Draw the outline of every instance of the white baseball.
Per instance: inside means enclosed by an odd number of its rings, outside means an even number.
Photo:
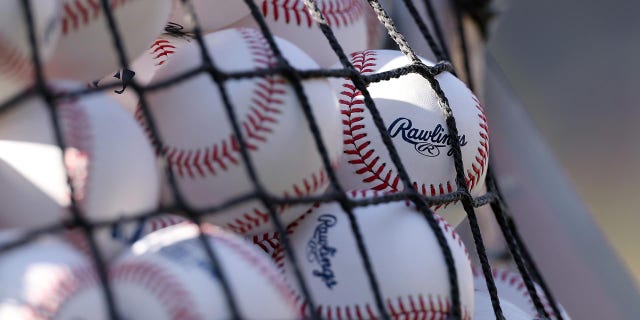
[[[266,23],[273,34],[290,41],[307,53],[322,67],[327,67],[339,60],[331,47],[328,40],[317,25],[303,1],[275,0],[255,0],[260,8]],[[364,0],[316,0],[317,5],[345,53],[368,49],[368,39],[367,24],[364,10],[367,5]],[[258,27],[254,17],[250,15],[231,25],[235,27]]]
[[[370,84],[367,88],[384,122],[384,129],[390,136],[401,160],[415,188],[424,195],[431,196],[446,194],[456,190],[455,173],[451,144],[453,140],[449,133],[435,92],[424,78],[418,74],[409,74],[394,79]],[[340,96],[344,135],[344,153],[337,171],[340,181],[346,189],[363,188],[396,192],[405,189],[386,147],[361,94],[349,80],[332,78],[332,84]],[[488,161],[489,140],[487,123],[482,107],[474,95],[463,83],[448,72],[444,72],[436,77],[449,102],[457,127],[467,185],[474,196],[484,182]],[[409,61],[401,52],[389,50],[369,50],[351,54],[351,62],[360,73],[367,75],[379,73],[408,65]],[[426,65],[434,64],[423,59]]]
[[[10,97],[33,82],[34,76],[34,71],[32,63],[32,50],[29,40],[27,20],[24,15],[21,0],[5,0],[0,2],[0,102]],[[36,44],[39,50],[40,58],[43,63],[51,56],[60,33],[61,0],[41,0],[31,6],[36,38]]]
[[[102,221],[149,211],[157,207],[159,200],[159,178],[152,149],[142,130],[128,114],[112,100],[102,94],[94,94],[78,98],[60,100],[56,108],[57,115],[66,145],[64,155],[56,143],[52,120],[47,105],[38,97],[31,98],[5,113],[0,120],[0,182],[7,187],[0,195],[0,227],[30,228],[46,226],[70,217],[69,207],[72,196],[66,182],[65,169],[68,170],[74,190],[73,196],[84,216],[91,221]],[[58,82],[52,85],[57,91],[82,89],[82,85],[65,82]]]
[[[474,313],[472,319],[477,320],[492,320],[496,319],[495,311],[494,311],[490,295],[488,293],[481,291],[474,291]],[[532,316],[531,316],[507,300],[506,300],[499,296],[500,305],[504,319],[511,320],[533,320]]]
[[[119,59],[106,18],[100,0],[62,0],[64,8],[62,19],[62,33],[57,48],[47,66],[47,73],[50,77],[57,78],[72,79],[87,82],[95,80],[120,67]],[[168,20],[171,9],[171,0],[110,0],[111,11],[117,26],[122,44],[128,58],[132,59],[148,48],[156,37],[161,34]]]
[[[519,273],[511,271],[507,269],[493,269],[492,273],[497,290],[501,298],[510,302],[527,313],[531,317],[539,317],[538,313],[533,303],[522,277]],[[534,283],[536,290],[545,310],[549,315],[551,319],[557,319],[552,307],[542,289],[538,284]],[[479,267],[473,267],[474,277],[474,281],[475,289],[484,292],[488,292],[486,282]],[[570,320],[570,317],[561,305],[559,305],[563,320]]]
[[[112,89],[108,89],[109,95],[117,101],[129,112],[132,114],[138,109],[139,97],[133,89],[128,85],[132,81],[136,81],[140,85],[148,85],[151,79],[160,66],[176,52],[176,48],[190,42],[195,41],[189,36],[179,36],[166,33],[159,36],[145,52],[136,58],[126,70],[121,69],[110,73],[101,79],[92,83],[91,86],[100,87],[117,84],[119,85]],[[136,116],[143,117],[142,112]]]
[[[231,317],[217,273],[215,275],[198,237],[199,228],[195,225],[184,223],[152,233],[139,241],[111,267],[109,278],[116,300],[117,308],[125,319],[155,319],[159,320],[180,319],[227,319]],[[240,238],[212,226],[205,226],[206,238],[215,251],[241,314],[245,319],[295,319],[297,315],[290,295],[278,271],[268,258]],[[101,297],[101,287],[93,272],[77,270],[75,282],[60,286],[74,288],[61,294],[60,303],[56,305],[57,314],[60,319],[74,319],[89,315],[98,319],[106,319],[104,301]]]
[[[447,319],[451,312],[450,288],[446,264],[435,236],[424,217],[416,209],[402,201],[355,208],[353,211],[388,313],[393,318],[412,318]],[[360,313],[367,319],[375,319],[380,317],[347,215],[338,203],[319,204],[288,227],[292,248],[298,259],[300,270],[313,298],[321,318],[339,317],[341,312],[345,319]],[[435,216],[450,248],[456,269],[462,309],[462,319],[469,319],[473,313],[473,279],[469,260],[465,246],[452,227],[439,216]],[[275,257],[275,261],[284,272],[286,280],[293,288],[298,288],[291,265],[281,247]],[[369,191],[352,191],[348,194],[351,199],[362,199],[378,196],[379,192]],[[307,311],[307,305],[298,289],[294,289],[301,309]]]
[[[0,319],[50,319],[49,307],[59,299],[52,291],[56,286],[73,278],[74,274],[73,269],[81,267],[90,267],[89,261],[79,252],[66,243],[52,236],[43,236],[33,241],[0,254],[0,283],[4,284],[0,288]],[[22,234],[14,230],[5,230],[0,233],[0,243],[5,244],[18,239]]]
[[[236,0],[232,1],[226,0],[190,0],[196,14],[199,25],[203,33],[207,33],[219,30],[246,16],[250,13],[249,7],[245,4],[244,0]],[[179,24],[187,30],[192,30],[196,24],[191,17],[187,8],[182,2],[182,0],[173,0],[173,10],[169,21]]]
[[[238,141],[234,135],[217,87],[208,74],[203,73],[165,89],[150,93],[148,97],[151,112],[163,142],[169,165],[175,174],[178,186],[188,203],[195,208],[204,209],[254,190],[254,186],[247,174],[241,156]],[[274,195],[290,197],[321,194],[328,187],[329,181],[300,105],[291,86],[280,76],[267,76],[225,82],[225,87],[233,106],[256,172],[265,189]],[[205,35],[204,40],[213,60],[222,71],[250,71],[271,67],[276,61],[260,32],[254,29],[229,29]],[[336,161],[341,153],[339,112],[336,98],[327,79],[310,79],[302,83],[331,162]],[[270,218],[265,208],[256,200],[245,202],[222,212],[205,216],[206,220],[241,234],[257,234],[272,229]],[[151,83],[168,79],[201,65],[200,48],[194,44],[181,47],[157,72]],[[277,38],[277,43],[286,58],[298,69],[312,69],[318,67],[307,55],[287,41]],[[284,224],[293,221],[310,206],[290,207],[279,211]]]

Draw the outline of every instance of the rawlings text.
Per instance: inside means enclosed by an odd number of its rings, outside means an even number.
[[[332,227],[337,223],[337,219],[334,215],[328,214],[324,214],[317,218],[319,223],[314,232],[312,237],[307,244],[307,260],[318,264],[321,270],[313,270],[313,275],[321,279],[330,290],[337,282],[331,267],[331,262],[330,258],[336,253],[337,249],[329,246],[327,237],[328,229]]]
[[[407,118],[401,117],[392,122],[387,131],[392,138],[401,135],[402,139],[407,142],[414,145],[415,150],[419,153],[428,157],[437,157],[440,153],[440,148],[446,147],[452,145],[452,140],[446,129],[441,124],[437,124],[432,130],[414,128],[411,120]],[[467,144],[465,135],[457,136],[461,147],[465,146]],[[449,149],[446,155],[451,156],[453,153],[453,149]]]

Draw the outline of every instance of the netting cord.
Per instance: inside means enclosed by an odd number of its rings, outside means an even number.
[[[426,41],[438,61],[448,61],[449,59],[448,54],[444,52],[444,45],[442,41],[438,44],[431,34],[427,25],[423,19],[421,19],[419,14],[415,6],[411,0],[403,0],[404,3],[409,12],[412,17],[425,41]],[[433,25],[437,25],[437,21],[433,21]],[[424,1],[429,3],[429,0]],[[441,38],[438,40],[442,40]]]
[[[207,239],[202,230],[200,218],[197,212],[188,206],[184,200],[178,188],[172,171],[167,165],[166,155],[162,147],[162,143],[157,130],[150,113],[144,96],[144,92],[135,80],[130,84],[139,97],[142,110],[145,120],[149,125],[152,137],[159,143],[157,148],[160,153],[178,208],[182,208],[191,220],[198,225],[199,231],[198,240],[201,244],[212,268],[212,276],[217,278],[220,284],[226,300],[230,314],[230,319],[240,319],[241,317],[236,302],[225,273],[211,243]],[[119,63],[123,70],[129,66],[128,60],[124,49],[124,45],[121,40],[120,33],[115,22],[108,0],[101,0],[102,9],[104,12],[111,35],[114,46],[118,55]]]
[[[53,93],[47,85],[44,78],[42,64],[40,60],[39,48],[37,45],[31,0],[23,0],[21,5],[24,16],[24,21],[27,23],[28,35],[31,51],[31,57],[34,67],[35,87],[41,94],[47,105],[51,122],[53,125],[55,141],[61,150],[62,164],[64,160],[65,141],[60,123],[57,115],[56,100]],[[71,195],[69,210],[72,216],[72,223],[66,227],[79,227],[83,232],[89,246],[90,251],[103,291],[107,303],[109,315],[114,319],[118,318],[118,313],[114,303],[114,299],[113,292],[108,279],[108,272],[104,258],[101,254],[94,238],[92,225],[86,220],[77,203],[75,197],[75,190],[68,170],[65,165],[65,175],[67,186]]]
[[[538,313],[545,317],[549,316],[541,301],[526,267],[523,265],[526,263],[531,271],[535,274],[537,279],[545,294],[548,297],[553,309],[559,320],[562,320],[562,316],[559,311],[555,302],[556,301],[549,297],[550,291],[546,285],[542,280],[541,276],[537,269],[533,260],[526,249],[525,243],[520,238],[512,218],[506,215],[505,204],[502,196],[498,188],[491,165],[489,165],[486,181],[487,186],[489,187],[488,191],[497,195],[496,199],[491,204],[492,208],[505,237],[508,246],[534,305]],[[470,64],[470,57],[463,21],[463,17],[464,9],[460,0],[454,0],[454,6],[458,35],[460,38],[460,47],[462,54],[462,59],[469,87],[473,90],[474,88],[473,79]],[[497,292],[493,292],[492,286],[487,279],[487,285],[490,295],[496,316],[498,316],[499,301]],[[486,280],[488,275],[484,271],[484,263],[482,263]],[[486,30],[482,33],[487,39]],[[490,275],[492,283],[493,278]]]
[[[526,244],[521,237],[517,229],[514,221],[512,217],[507,216],[507,220],[508,226],[511,231],[511,233],[520,247],[522,255],[525,260],[528,264],[532,275],[536,280],[539,285],[542,289],[544,294],[549,302],[557,320],[563,320],[563,316],[558,304],[551,291],[539,270],[526,245]]]
[[[508,214],[506,204],[502,199],[502,195],[493,173],[492,167],[490,165],[489,170],[490,175],[487,180],[487,184],[491,191],[498,195],[497,201],[494,201],[491,206],[497,221],[503,234],[518,270],[521,274],[530,297],[539,315],[549,318],[549,314],[542,303],[538,291],[535,287],[532,277],[536,280],[538,285],[542,288],[543,292],[551,306],[556,319],[563,320],[562,314],[552,294],[537,267],[519,233],[512,217]]]
[[[446,264],[449,279],[452,310],[449,319],[461,319],[462,311],[458,282],[457,272],[451,251],[441,230],[436,222],[432,212],[422,197],[413,186],[387,131],[380,115],[364,84],[357,76],[352,78],[357,89],[364,95],[365,103],[371,114],[375,124],[389,153],[390,158],[397,169],[405,190],[409,190],[410,198],[426,219],[434,233],[440,247]],[[447,100],[439,86],[432,69],[424,65],[410,47],[402,34],[398,32],[393,22],[377,0],[368,0],[371,7],[375,12],[379,20],[385,27],[389,35],[403,53],[410,59],[417,69],[418,73],[426,79],[437,94],[446,117],[448,126],[453,120],[454,131],[449,130],[455,137],[457,132]],[[458,167],[457,175],[462,178],[462,188],[463,194],[466,189],[462,167],[460,148],[459,142],[452,139],[452,149],[458,149],[458,162],[454,164]],[[471,204],[473,200],[467,192],[462,198],[467,204]],[[353,68],[344,57],[343,65],[348,68]],[[456,180],[460,189],[460,179]]]
[[[134,78],[130,85],[139,97],[141,110],[152,137],[174,196],[175,209],[183,211],[199,228],[199,237],[211,266],[221,285],[232,319],[240,319],[241,315],[231,288],[214,250],[201,227],[202,214],[214,214],[237,203],[258,198],[267,209],[282,243],[313,319],[320,319],[304,281],[284,227],[276,212],[274,204],[338,200],[349,218],[351,226],[381,319],[390,319],[384,304],[379,286],[359,228],[352,210],[357,206],[410,199],[423,215],[434,232],[447,266],[452,308],[449,319],[461,319],[462,310],[460,300],[456,269],[449,246],[429,206],[460,200],[468,217],[475,244],[497,319],[503,319],[496,290],[474,208],[490,203],[516,264],[538,313],[545,317],[549,316],[541,301],[532,279],[536,279],[550,303],[557,318],[562,320],[562,314],[508,212],[490,166],[487,170],[487,194],[473,199],[466,184],[461,150],[458,139],[452,139],[453,156],[458,190],[450,194],[426,198],[412,187],[411,181],[387,132],[379,112],[366,88],[369,83],[396,78],[411,72],[418,73],[425,78],[436,93],[451,136],[458,136],[455,120],[447,99],[435,77],[443,71],[453,72],[446,44],[434,10],[429,0],[424,0],[440,45],[439,49],[426,25],[411,2],[404,1],[425,39],[440,62],[432,67],[424,66],[377,0],[367,0],[394,42],[412,62],[410,66],[366,76],[359,74],[348,59],[314,1],[305,0],[306,6],[346,70],[319,70],[301,71],[294,69],[282,55],[256,4],[251,0],[245,0],[277,60],[276,68],[225,74],[216,68],[204,42],[194,9],[189,0],[181,0],[183,6],[188,6],[188,13],[195,22],[194,36],[200,48],[204,65],[161,83],[143,87]],[[168,86],[173,82],[182,81],[203,71],[207,72],[220,91],[227,116],[240,147],[239,151],[255,188],[254,192],[230,200],[221,205],[201,210],[190,208],[178,188],[172,169],[168,165],[162,142],[145,98],[145,92]],[[318,197],[303,197],[299,199],[280,199],[267,193],[258,178],[240,129],[236,114],[224,85],[227,79],[282,75],[292,86],[299,101],[333,189],[331,193]],[[360,92],[396,168],[405,190],[397,194],[385,195],[373,199],[349,200],[339,184],[302,85],[302,80],[320,76],[349,77]],[[46,232],[61,231],[69,227],[80,227],[87,240],[101,285],[110,318],[120,319],[109,280],[107,266],[94,238],[94,229],[115,223],[106,221],[91,223],[86,219],[72,195],[70,205],[71,219],[66,219],[60,224],[33,230],[20,240],[0,246],[0,251],[5,251],[30,241]],[[96,91],[97,88],[71,93],[52,92],[45,82],[37,46],[30,0],[23,0],[23,10],[28,27],[36,80],[35,87],[24,90],[1,106],[3,112],[34,93],[40,93],[48,106],[55,133],[55,140],[61,150],[65,150],[65,142],[56,112],[56,100]],[[108,1],[100,0],[118,57],[123,70],[129,65]],[[473,90],[468,50],[464,33],[460,1],[456,0],[455,13],[468,86]],[[159,215],[161,210],[136,217],[121,218],[117,223]],[[65,168],[66,179],[71,195],[75,194],[69,173]]]
[[[491,267],[482,241],[476,239],[482,239],[480,229],[475,212],[471,212],[465,209],[472,233],[476,246],[481,267],[496,319],[504,319],[504,317],[494,279],[493,278]],[[462,53],[463,67],[469,89],[473,91],[474,87],[469,60],[470,56],[468,50],[466,36],[463,23],[463,14],[458,4],[454,0],[453,8],[457,34],[459,38],[460,48]],[[478,248],[479,243],[484,248]]]
[[[375,303],[382,319],[391,319],[384,305],[383,295],[380,288],[377,278],[375,276],[374,269],[360,230],[353,212],[353,203],[349,201],[336,179],[332,184],[332,188],[335,188],[340,194],[337,199],[343,211],[347,213],[351,230],[353,234],[361,260],[365,270],[371,291],[372,291]],[[316,22],[316,24],[320,29],[328,41],[333,51],[337,56],[341,64],[347,68],[351,73],[350,77],[357,89],[364,86],[366,91],[366,86],[358,77],[359,74],[351,64],[347,56],[332,31],[316,3],[308,0],[305,0],[305,5]],[[367,100],[365,94],[365,101]]]

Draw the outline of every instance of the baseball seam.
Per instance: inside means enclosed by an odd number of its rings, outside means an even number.
[[[267,0],[262,3],[262,13],[264,17],[269,17],[276,21],[283,20],[287,24],[295,24],[299,26],[306,26],[310,28],[314,26],[314,20],[302,0]],[[330,27],[345,27],[350,25],[362,18],[364,9],[361,0],[321,0],[316,2],[318,3],[318,8]]]
[[[49,319],[54,317],[65,302],[83,286],[92,283],[91,279],[87,279],[86,267],[72,267],[71,270],[58,270],[58,272],[51,272],[49,276],[50,281],[44,284],[39,291],[39,296],[35,298],[35,301],[27,301],[28,305],[32,312],[33,319]]]
[[[507,284],[523,296],[528,302],[531,309],[533,313],[537,315],[538,313],[527,289],[522,277],[517,273],[513,272],[509,270],[492,270],[492,274],[494,278],[499,280],[502,282]],[[556,315],[547,298],[537,284],[534,284],[535,287],[541,302],[545,310],[546,310],[550,317],[555,317]]]
[[[128,283],[138,283],[158,299],[171,317],[171,319],[200,319],[201,317],[193,312],[193,303],[189,297],[188,291],[180,285],[176,279],[156,266],[147,262],[130,262],[114,267],[109,274],[109,279],[113,282],[121,280]],[[74,268],[71,276],[64,277],[62,282],[56,283],[53,288],[50,288],[52,294],[45,296],[49,298],[55,297],[55,299],[48,299],[43,306],[49,315],[55,315],[72,296],[81,292],[88,287],[92,285],[98,285],[99,281],[95,272],[91,266]],[[49,300],[55,302],[52,304],[48,304]]]
[[[249,151],[256,151],[260,146],[265,144],[278,123],[278,115],[282,113],[284,105],[283,97],[286,93],[285,87],[286,81],[282,78],[271,76],[266,76],[255,79],[248,116],[240,122],[245,144]],[[164,146],[164,153],[170,166],[179,178],[190,179],[203,178],[216,175],[220,171],[227,171],[231,167],[241,165],[240,145],[236,137],[232,133],[229,137],[208,147],[196,149],[185,149],[172,146]],[[277,63],[268,43],[258,30],[243,28],[239,31],[247,45],[256,68],[269,68]],[[325,168],[321,168],[302,179],[283,192],[284,198],[293,195],[300,197],[312,194],[328,183],[328,179]],[[270,215],[265,210],[255,207],[225,225],[229,229],[240,234],[245,234],[258,227],[270,221]],[[146,124],[142,111],[139,107],[134,114],[135,118],[143,128],[156,150],[158,145],[152,136],[149,128]],[[281,205],[277,210],[283,210],[287,206]]]
[[[250,213],[244,213],[241,218],[236,218],[233,222],[229,222],[224,225],[236,233],[245,234],[265,223],[270,222],[270,217],[267,211],[254,207]],[[290,190],[284,192],[284,197],[289,197],[291,192],[292,193],[299,197],[305,196],[314,193],[328,182],[326,172],[323,167],[318,172],[314,172],[308,177],[304,177],[299,184],[293,184]],[[283,205],[278,208],[278,210],[283,210],[287,207]]]
[[[279,245],[279,232],[268,232],[260,235],[255,235],[251,237],[250,241],[260,248],[269,255],[273,256]]]
[[[0,32],[0,72],[4,77],[9,76],[13,77],[21,81],[28,81],[31,77],[33,73],[33,69],[30,58],[26,56],[26,53],[21,52],[18,47],[11,45],[12,42],[6,38],[4,34]]]
[[[102,6],[99,0],[71,0],[67,1],[64,1],[63,12],[61,19],[62,23],[62,37],[72,32],[75,32],[81,29],[81,27],[88,25],[97,20],[102,16]],[[112,11],[119,8],[124,5],[135,0],[110,0],[110,7]]]
[[[268,76],[255,79],[254,89],[252,93],[250,111],[240,124],[243,131],[245,144],[248,150],[255,151],[262,144],[266,143],[270,134],[278,122],[277,116],[282,112],[281,108],[283,103],[282,96],[286,92],[283,87],[285,83],[284,79]],[[230,166],[239,165],[241,160],[239,143],[236,136],[232,134],[228,138],[213,144],[209,147],[194,149],[185,149],[172,146],[165,146],[164,149],[169,165],[176,169],[175,171],[179,177],[195,179],[199,177],[204,177],[217,174],[218,170],[227,171]],[[252,55],[256,68],[269,68],[277,62],[271,52],[268,43],[256,31],[248,29],[241,29],[240,31]]]
[[[343,118],[344,132],[344,153],[349,163],[355,166],[355,172],[367,184],[371,183],[375,184],[371,189],[378,190],[389,190],[393,192],[400,191],[400,179],[393,166],[383,162],[378,154],[371,140],[365,139],[368,133],[360,132],[367,127],[363,122],[365,118],[365,107],[361,92],[354,87],[353,83],[342,83],[339,101]],[[486,166],[489,145],[488,138],[488,128],[482,107],[474,96],[478,112],[480,141],[474,161],[471,166],[471,170],[467,170],[466,182],[470,191],[479,183]],[[365,74],[373,72],[376,65],[376,51],[367,50],[353,53],[351,56],[352,64],[360,73]],[[412,180],[413,187],[424,196],[436,196],[453,192],[454,182],[448,180],[437,185],[431,184],[422,184]],[[436,205],[435,209],[438,209],[444,205]]]
[[[388,313],[393,319],[419,319],[446,320],[451,313],[451,301],[438,295],[434,296],[430,294],[426,299],[423,295],[419,294],[417,296],[413,295],[400,296],[394,299],[386,299],[386,305]],[[335,319],[378,319],[379,316],[369,304],[361,305],[320,305],[316,306],[317,312],[321,318],[330,320]],[[296,299],[302,314],[308,314],[308,305],[299,295]],[[462,315],[462,320],[470,320],[470,314],[467,308],[463,308]]]
[[[171,215],[159,215],[161,216],[156,216],[152,218],[147,221],[147,225],[150,227],[148,233],[152,232],[172,226],[183,222],[187,221],[185,218],[177,216]]]
[[[115,267],[112,273],[113,280],[121,280],[128,283],[137,282],[157,298],[161,304],[165,308],[172,319],[201,319],[202,317],[194,311],[194,302],[190,299],[188,290],[183,287],[172,275],[165,272],[158,267],[148,262],[132,262],[119,265]]]
[[[176,48],[168,39],[158,38],[154,42],[149,48],[152,59],[158,61],[154,61],[154,66],[159,66],[165,63],[169,56],[175,53]]]
[[[205,231],[207,235],[216,239],[225,244],[245,259],[248,264],[257,268],[259,273],[263,275],[268,282],[273,286],[284,299],[286,301],[292,301],[293,299],[290,291],[284,282],[283,276],[275,270],[269,260],[264,257],[257,254],[246,247],[251,243],[240,242],[239,240],[219,232],[212,232],[205,227]]]

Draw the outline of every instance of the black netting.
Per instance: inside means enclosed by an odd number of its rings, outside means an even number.
[[[367,89],[368,84],[415,73],[425,78],[437,94],[451,136],[458,137],[458,130],[448,100],[435,77],[443,71],[453,72],[463,70],[466,75],[471,74],[466,42],[462,40],[460,49],[465,58],[462,66],[453,66],[449,61],[449,39],[444,38],[441,23],[430,0],[423,0],[432,27],[422,19],[412,0],[395,1],[396,6],[404,5],[411,15],[423,38],[439,61],[435,66],[427,66],[423,64],[377,0],[368,0],[370,7],[366,10],[373,10],[393,41],[392,45],[400,49],[412,62],[409,66],[368,76],[360,74],[351,63],[313,0],[304,1],[311,15],[323,32],[342,65],[340,69],[297,70],[283,57],[254,0],[244,0],[278,61],[272,68],[248,72],[226,73],[221,71],[211,59],[203,40],[203,35],[197,23],[198,19],[189,1],[183,0],[196,22],[193,35],[201,50],[202,61],[199,67],[162,82],[143,87],[134,80],[127,85],[139,95],[141,110],[163,161],[163,167],[174,195],[175,205],[113,221],[87,221],[71,196],[71,217],[59,224],[31,230],[19,239],[2,245],[0,252],[15,249],[45,234],[61,232],[73,226],[84,231],[103,289],[111,318],[120,319],[108,278],[107,267],[94,238],[94,230],[117,224],[151,218],[165,212],[184,212],[194,223],[201,224],[203,215],[211,215],[241,202],[258,199],[265,206],[274,225],[304,296],[308,301],[311,319],[320,319],[300,271],[283,224],[275,210],[278,205],[287,204],[338,201],[349,217],[360,255],[360,262],[364,265],[379,314],[386,320],[390,317],[353,213],[353,208],[378,203],[407,200],[413,202],[434,231],[446,262],[449,278],[452,309],[449,319],[462,319],[462,313],[457,277],[452,255],[442,231],[432,213],[431,206],[459,201],[465,210],[473,234],[473,238],[497,319],[503,319],[491,270],[476,215],[476,208],[489,205],[493,211],[515,262],[538,313],[549,318],[533,282],[540,284],[557,318],[562,320],[562,315],[520,236],[503,198],[492,170],[488,170],[486,181],[487,193],[478,197],[472,197],[466,184],[460,142],[452,138],[453,159],[456,170],[456,187],[454,191],[440,196],[425,196],[412,187],[412,183],[386,130],[379,112]],[[240,146],[240,153],[248,174],[255,187],[252,192],[233,198],[211,208],[195,209],[187,203],[178,188],[174,174],[168,165],[164,149],[145,96],[148,92],[165,89],[176,83],[201,74],[207,74],[221,92],[227,117]],[[320,196],[286,198],[272,195],[267,192],[258,177],[239,124],[236,113],[224,84],[228,80],[279,75],[290,83],[306,118],[306,127],[301,129],[310,130],[331,184],[330,191]],[[348,77],[364,96],[364,102],[372,117],[399,175],[404,191],[364,200],[349,200],[337,179],[301,81],[319,77]],[[31,96],[40,95],[48,104],[57,144],[64,149],[65,143],[56,114],[56,103],[61,99],[114,89],[118,84],[61,93],[52,91],[46,84],[36,44],[31,9],[38,1],[23,0],[24,16],[29,25],[29,39],[33,49],[31,54],[35,71],[35,85],[2,104],[0,111],[5,112]],[[476,21],[483,35],[487,35],[487,23],[493,14],[490,8],[490,1],[454,0],[459,37],[465,39],[461,19],[462,15],[469,15]],[[241,318],[236,297],[224,273],[234,270],[222,270],[214,248],[201,232],[200,239],[214,271],[218,274],[227,299],[228,308],[235,319]],[[108,0],[101,0],[122,69],[126,69],[130,61],[125,54],[119,37],[121,33],[111,13]],[[169,25],[165,31],[181,35],[181,26]],[[67,172],[67,180],[73,194],[73,186]],[[473,89],[470,76],[466,84]]]

